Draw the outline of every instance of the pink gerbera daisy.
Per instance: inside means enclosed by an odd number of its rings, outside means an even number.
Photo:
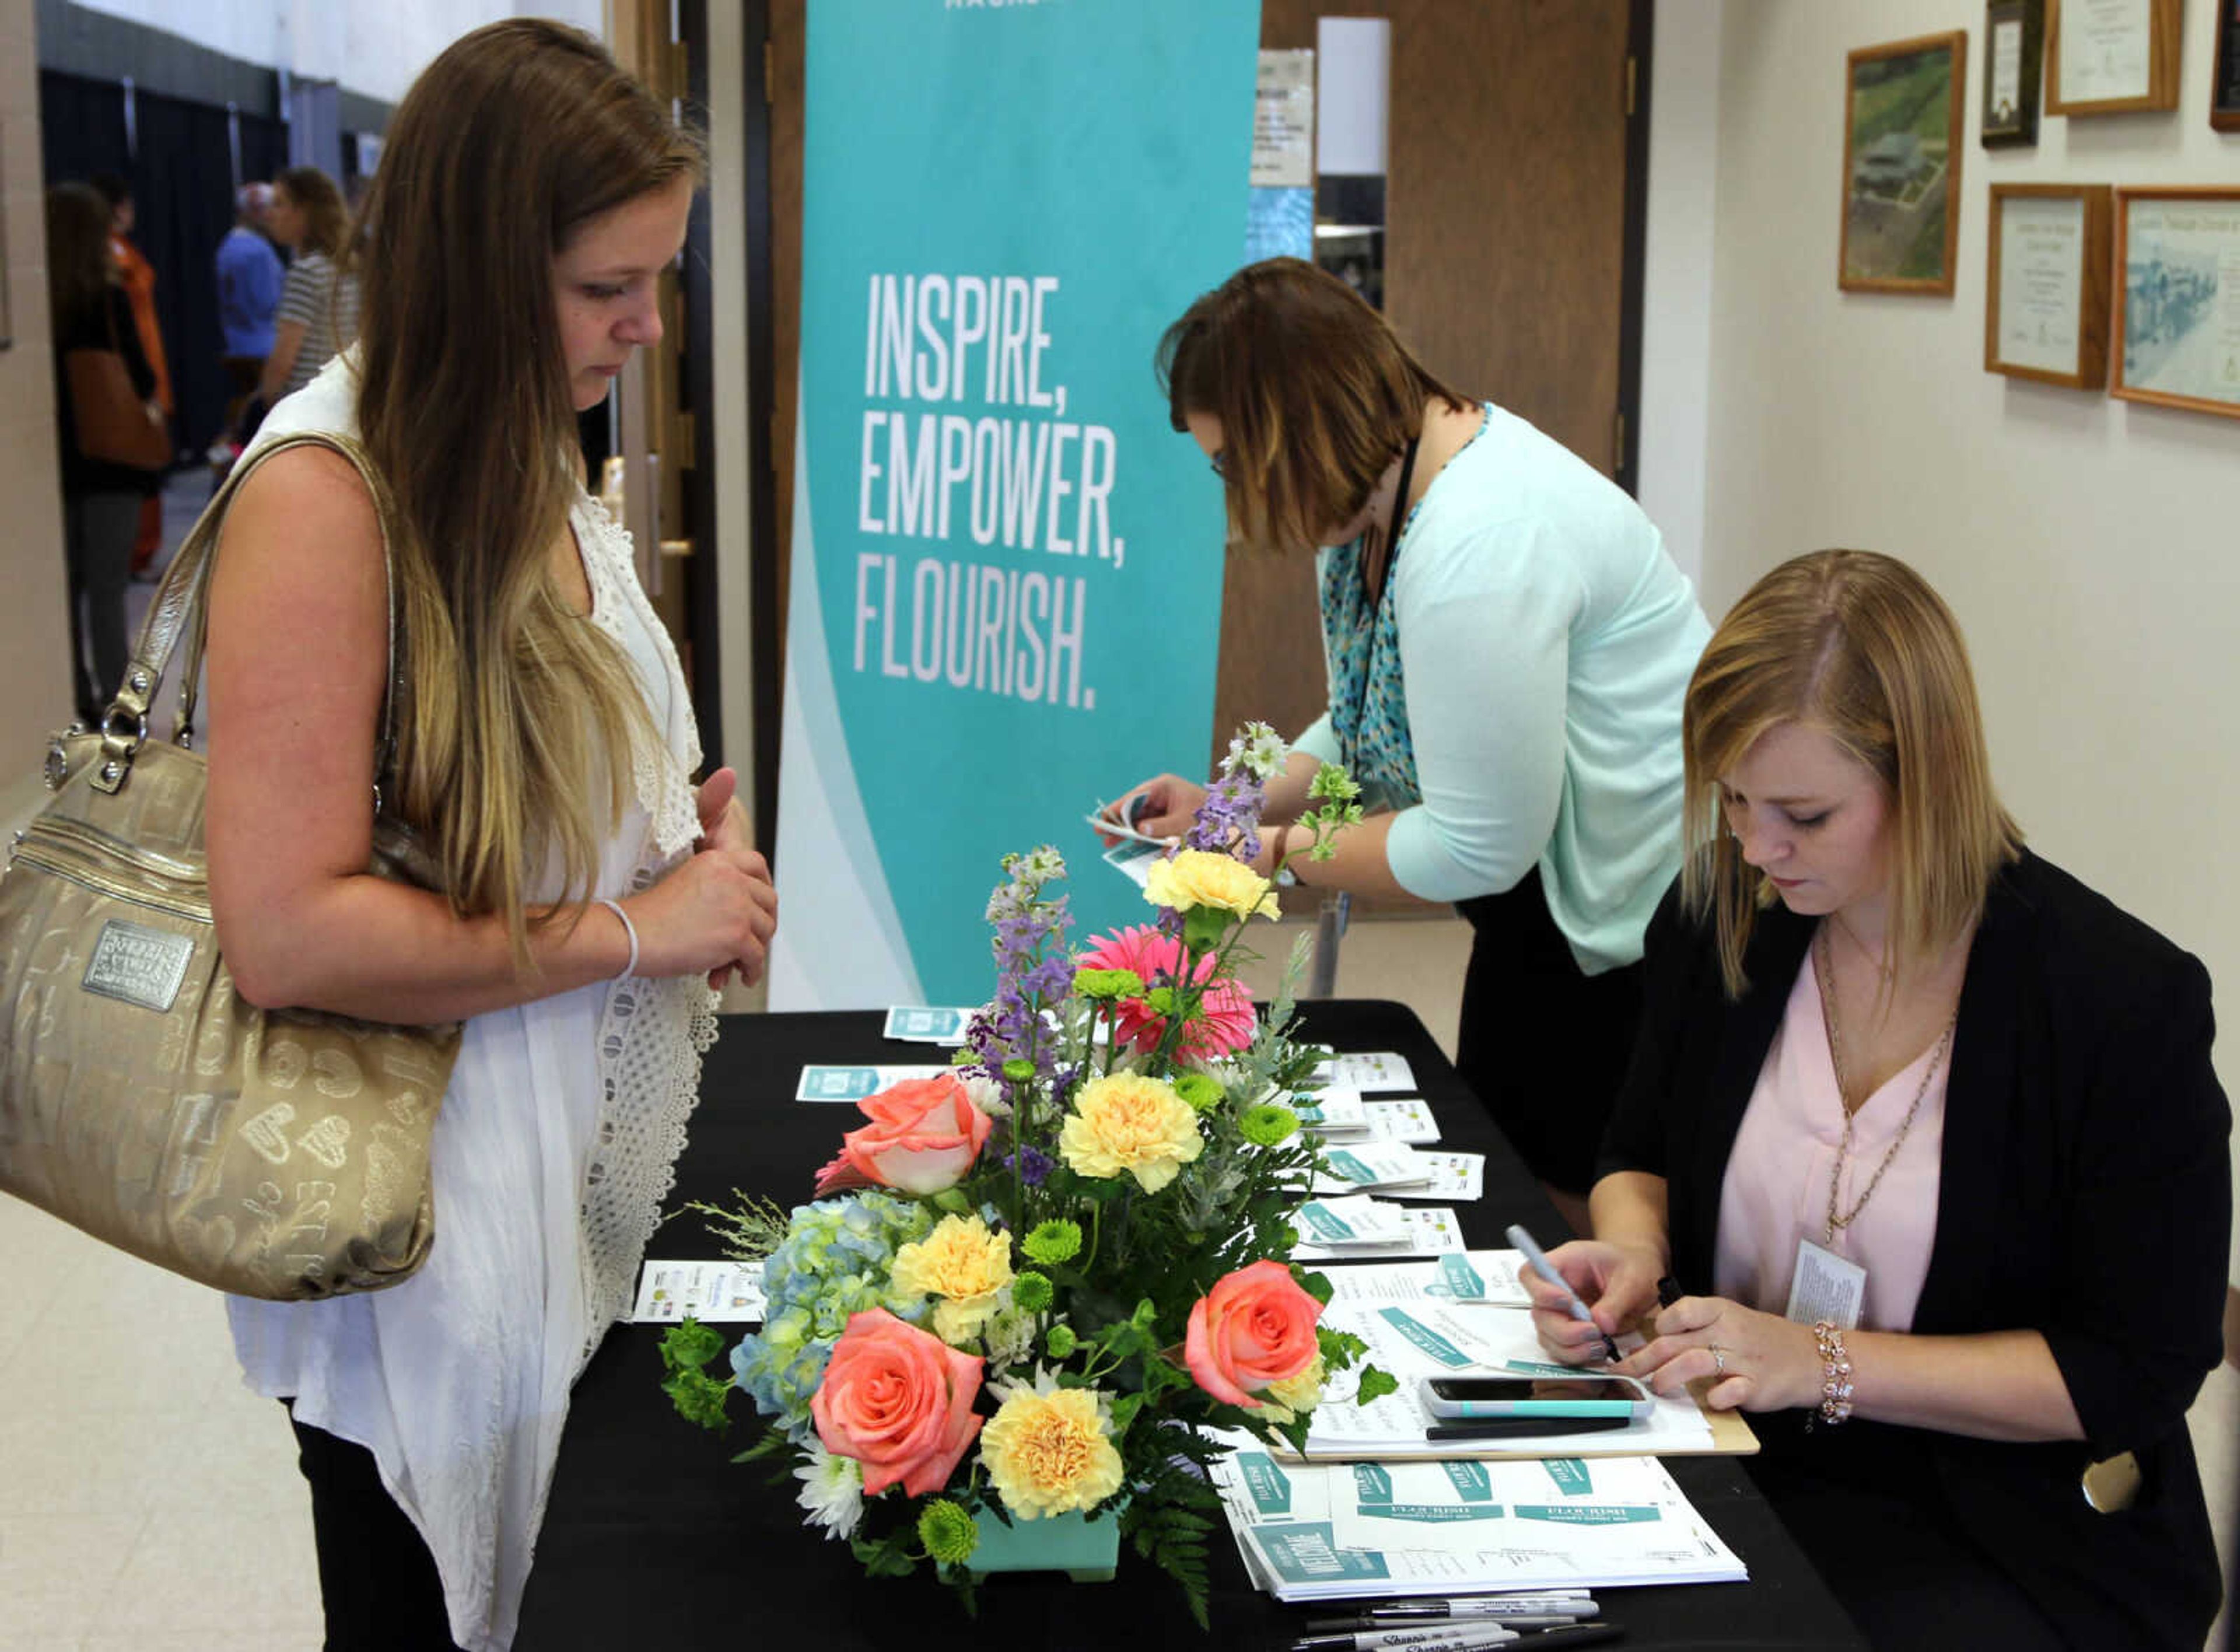
[[[1248,1047],[1255,1036],[1256,1022],[1250,989],[1234,978],[1225,978],[1208,987],[1181,1040],[1178,1055],[1186,1061],[1204,1062]],[[1135,925],[1097,938],[1077,959],[1079,968],[1131,970],[1150,987],[1175,983],[1182,964],[1182,944],[1150,925]],[[1121,1042],[1146,1051],[1157,1047],[1167,1024],[1143,999],[1128,999],[1117,1004],[1117,1036]],[[1203,984],[1212,974],[1216,960],[1210,955],[1200,958],[1192,979]]]

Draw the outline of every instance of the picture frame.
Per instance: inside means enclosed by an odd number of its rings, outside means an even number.
[[[2216,49],[2210,111],[2210,125],[2221,132],[2240,132],[2240,0],[2214,0],[2217,8]]]
[[[2046,113],[2073,117],[2092,117],[2178,108],[2181,0],[2046,0],[2048,13],[2045,61]]]
[[[1847,55],[1843,106],[1844,132],[1839,287],[1844,290],[1950,296],[1955,283],[1966,99],[1966,35],[1963,30],[1854,50]]]
[[[2107,184],[1999,184],[1990,190],[1984,361],[1985,370],[2072,389],[2103,390],[2108,376],[2114,191]]]
[[[2240,419],[2240,186],[2127,187],[2116,190],[2111,394],[2123,399]]]
[[[2043,50],[2044,0],[1986,0],[1983,77],[1979,114],[1980,143],[1986,148],[2034,146],[2037,141]]]

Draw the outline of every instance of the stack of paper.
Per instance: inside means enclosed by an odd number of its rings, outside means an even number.
[[[1316,1069],[1316,1077],[1325,1083],[1350,1085],[1364,1093],[1414,1094],[1417,1089],[1410,1066],[1404,1058],[1394,1052],[1370,1052],[1333,1056]]]
[[[1305,1449],[1311,1459],[1427,1455],[1434,1450],[1427,1432],[1435,1421],[1419,1402],[1419,1382],[1425,1376],[1456,1375],[1569,1375],[1570,1369],[1547,1363],[1523,1307],[1502,1304],[1521,1301],[1510,1252],[1474,1252],[1428,1262],[1377,1264],[1332,1271],[1333,1299],[1323,1313],[1323,1325],[1361,1337],[1369,1346],[1368,1361],[1397,1378],[1399,1389],[1365,1406],[1352,1403],[1341,1377],[1315,1412]],[[1710,1424],[1690,1398],[1658,1398],[1650,1416],[1622,1429],[1583,1435],[1555,1433],[1438,1442],[1437,1455],[1455,1456],[1690,1453],[1710,1449]],[[1456,1266],[1477,1277],[1484,1294],[1474,1297]]]
[[[1300,1240],[1292,1251],[1294,1259],[1303,1262],[1344,1261],[1383,1261],[1435,1256],[1466,1249],[1456,1211],[1451,1207],[1404,1206],[1360,1195],[1310,1200],[1294,1214],[1294,1228]]]
[[[1325,1144],[1326,1172],[1317,1176],[1311,1190],[1317,1196],[1344,1196],[1375,1190],[1396,1197],[1474,1200],[1482,1196],[1483,1155],[1422,1151],[1404,1142],[1384,1140],[1363,1140],[1358,1142]]]
[[[1258,1586],[1284,1602],[1312,1602],[1365,1596],[1747,1580],[1747,1570],[1653,1458],[1282,1465],[1255,1446],[1218,1461],[1214,1476],[1245,1563]]]
[[[759,1322],[764,1316],[766,1299],[763,1288],[763,1263],[723,1261],[649,1261],[643,1263],[639,1292],[630,1317],[633,1322],[676,1322],[689,1316],[704,1322]]]
[[[1300,1118],[1303,1125],[1330,1142],[1386,1140],[1417,1144],[1437,1143],[1442,1135],[1427,1103],[1420,1098],[1372,1102],[1364,1100],[1359,1089],[1350,1084],[1333,1084],[1324,1089],[1293,1093],[1281,1098]]]
[[[953,1069],[949,1065],[888,1064],[862,1066],[810,1064],[802,1068],[795,1099],[800,1102],[853,1103],[907,1080],[928,1079]]]

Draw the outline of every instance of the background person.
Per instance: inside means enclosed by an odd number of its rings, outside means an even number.
[[[332,180],[316,167],[296,167],[284,170],[275,181],[266,218],[273,236],[292,253],[277,313],[273,343],[260,377],[258,391],[267,410],[308,383],[357,333],[360,298],[358,272],[343,272],[337,263],[349,230],[349,217],[340,191]]]
[[[272,194],[271,186],[261,182],[244,184],[237,194],[235,221],[215,254],[223,354],[221,361],[229,388],[226,430],[237,430],[245,402],[259,387],[266,358],[272,353],[276,322],[285,273],[278,256],[263,231]]]
[[[1274,868],[1318,762],[1343,762],[1385,812],[1338,835],[1336,859],[1292,866],[1309,886],[1456,904],[1477,931],[1463,998],[1457,1066],[1580,1231],[1594,1156],[1638,1015],[1642,929],[1678,864],[1681,695],[1709,627],[1655,528],[1623,491],[1523,419],[1445,387],[1410,355],[1381,316],[1337,278],[1295,258],[1250,265],[1195,303],[1163,338],[1157,357],[1175,429],[1193,435],[1224,481],[1233,539],[1288,554],[1330,545],[1318,563],[1330,710],[1297,738],[1289,769],[1269,786],[1261,870]],[[1205,789],[1170,774],[1143,783],[1152,835],[1183,833]]]
[[[1993,788],[1975,689],[1957,624],[1924,581],[1891,557],[1838,550],[1798,558],[1769,573],[1734,607],[1708,646],[1687,696],[1688,869],[1650,930],[1644,1021],[1592,1196],[1595,1238],[1550,1253],[1609,1331],[1656,1309],[1660,1276],[1691,1292],[1657,1316],[1654,1339],[1617,1367],[1667,1392],[1710,1377],[1709,1404],[1750,1410],[1764,1450],[1747,1466],[1838,1597],[1880,1647],[2200,1648],[2218,1604],[2219,1574],[2184,1413],[2219,1356],[2230,1223],[2229,1109],[2210,1064],[2210,989],[2200,963],[2023,846]],[[1592,1356],[1597,1331],[1562,1315],[1551,1288],[1528,1279],[1542,1342],[1569,1362]],[[2096,1513],[2079,1482],[2089,1464],[2128,1451],[2143,1476],[2127,1507]],[[1823,1281],[1863,1268],[1856,1330],[1830,1305],[1790,1304],[1795,1276],[1808,1267]]]
[[[136,332],[156,383],[152,396],[167,420],[176,416],[176,403],[155,297],[157,274],[130,237],[137,217],[130,185],[121,175],[105,172],[95,175],[90,181],[111,213],[111,251],[121,283],[130,302]],[[163,523],[160,493],[151,493],[143,498],[130,564],[132,575],[138,576],[149,568],[162,544]]]
[[[358,442],[393,501],[407,683],[391,798],[443,873],[441,895],[368,876],[375,756],[390,630],[376,506],[347,460],[315,446],[280,453],[246,480],[225,523],[210,605],[208,847],[212,909],[228,963],[249,999],[406,1024],[464,1020],[463,1043],[436,1124],[431,1155],[437,1240],[422,1269],[391,1289],[303,1304],[230,1299],[230,1328],[250,1388],[290,1403],[310,1492],[330,1649],[509,1647],[576,1376],[630,1296],[713,1030],[714,985],[762,971],[777,900],[724,769],[696,789],[692,703],[669,639],[637,584],[627,537],[582,490],[572,452],[576,412],[603,396],[633,350],[659,339],[658,276],[677,256],[703,162],[700,146],[587,35],[526,19],[468,34],[422,73],[395,115],[357,249],[366,295],[359,343],[272,412],[258,441],[316,430]]]
[[[129,663],[125,607],[132,557],[143,506],[157,489],[161,473],[85,457],[78,449],[77,415],[64,358],[73,350],[115,351],[122,356],[136,394],[152,399],[157,381],[141,344],[130,299],[120,278],[112,248],[112,214],[104,198],[85,183],[64,183],[49,190],[46,199],[47,256],[68,580],[75,708],[79,723],[96,728]]]

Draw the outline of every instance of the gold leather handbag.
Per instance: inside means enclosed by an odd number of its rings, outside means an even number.
[[[204,844],[205,760],[189,747],[210,570],[225,510],[256,463],[306,442],[342,452],[363,476],[381,517],[390,594],[389,669],[375,773],[390,775],[398,695],[397,602],[387,495],[360,449],[344,437],[305,434],[275,442],[235,469],[175,556],[101,729],[57,735],[47,761],[52,801],[20,836],[0,886],[0,1186],[118,1248],[229,1292],[286,1301],[379,1289],[402,1282],[423,1261],[434,1239],[429,1143],[461,1036],[459,1026],[394,1028],[311,1011],[261,1010],[238,995],[211,923]],[[376,785],[373,871],[427,886],[431,881],[408,832],[386,816]],[[188,640],[178,724],[170,743],[147,740],[147,715],[183,630]]]

